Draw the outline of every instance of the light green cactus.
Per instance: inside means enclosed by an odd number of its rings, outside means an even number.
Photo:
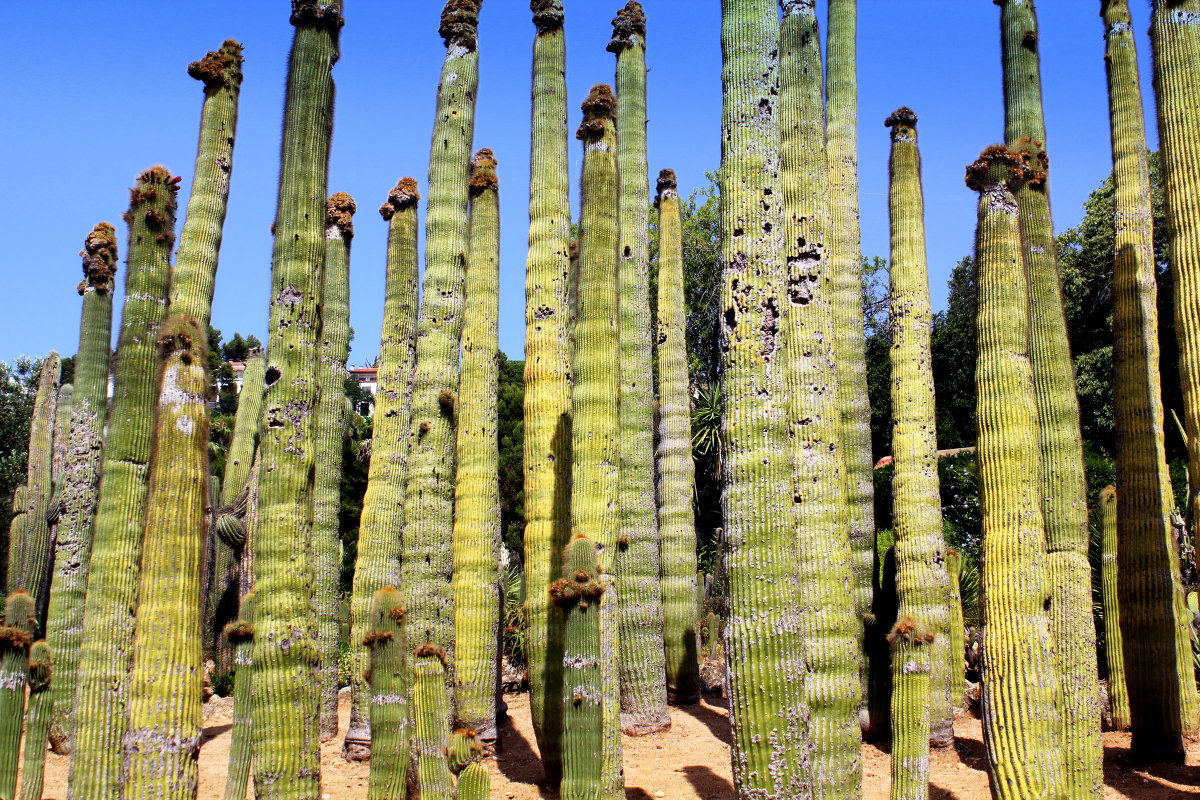
[[[965,674],[965,626],[960,581],[961,557],[958,551],[947,547],[945,555],[945,567],[950,585],[951,595],[949,619],[949,641],[950,685],[952,706],[956,711],[963,708],[965,700],[966,679]]]
[[[887,638],[891,648],[892,691],[890,716],[892,723],[891,764],[892,779],[891,800],[928,800],[930,793],[930,761],[929,744],[931,736],[930,720],[932,715],[930,698],[936,690],[932,687],[934,668],[931,644],[935,642],[937,634],[912,617],[902,616],[897,621]]]
[[[471,728],[460,728],[453,733],[447,757],[451,771],[455,776],[455,800],[487,800],[490,795],[490,776],[480,760],[485,751],[485,747]]]
[[[250,775],[252,722],[251,711],[251,694],[253,674],[253,650],[255,593],[252,589],[242,597],[238,619],[228,624],[223,632],[225,637],[234,648],[233,662],[235,671],[234,702],[228,767],[225,786],[224,800],[245,800]]]
[[[13,800],[16,794],[16,786],[28,676],[28,658],[36,623],[36,608],[32,596],[23,591],[15,591],[6,600],[4,617],[0,624],[0,800]]]
[[[21,775],[18,800],[42,800],[44,784],[46,744],[52,719],[53,706],[52,687],[52,666],[51,649],[44,640],[38,640],[31,646],[28,659],[28,680],[29,692],[25,722],[25,736],[21,766]]]
[[[208,381],[206,373],[206,330],[193,318],[173,314],[160,329],[159,343],[162,359],[139,580],[133,660],[129,682],[128,729],[123,739],[126,769],[123,797],[133,800],[184,800],[194,798],[198,779],[203,671],[199,608],[202,596],[201,578],[208,503]]]
[[[15,486],[10,502],[12,516],[9,521],[8,544],[8,550],[12,551],[15,544],[19,549],[21,536],[24,524],[24,517],[27,512],[26,495],[27,489],[24,483]],[[6,585],[8,579],[9,565],[11,552],[5,552],[3,560],[5,569]]]
[[[406,666],[407,644],[404,622],[404,611],[399,590],[389,586],[375,592],[371,609],[370,628],[363,642],[370,650],[369,685],[370,718],[374,727],[371,742],[371,762],[368,800],[400,800],[404,797],[410,757],[410,719],[408,675]]]
[[[424,800],[454,800],[452,777],[447,756],[450,742],[449,720],[450,716],[450,699],[447,684],[447,672],[444,650],[431,643],[427,643],[415,648],[412,670],[412,714],[414,722],[414,746],[420,796]]]
[[[1131,724],[1130,713],[1130,702],[1126,682],[1123,639],[1120,623],[1121,614],[1118,593],[1119,506],[1117,500],[1117,489],[1113,486],[1108,486],[1099,493],[1096,521],[1101,530],[1101,586],[1106,659],[1111,727],[1117,730],[1127,730]]]
[[[75,725],[68,785],[69,794],[80,800],[118,800],[124,780],[122,742],[127,720],[127,685],[131,665],[141,546],[152,444],[154,410],[158,394],[158,329],[166,317],[178,182],[164,167],[156,166],[142,172],[131,194],[129,210],[124,217],[130,228],[124,304],[113,378],[113,399],[104,444],[100,497],[94,523],[75,698]],[[51,638],[51,647],[61,647]]]

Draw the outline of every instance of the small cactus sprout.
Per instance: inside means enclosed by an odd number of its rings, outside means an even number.
[[[31,646],[28,663],[29,693],[25,722],[25,739],[22,757],[21,776],[18,800],[41,800],[43,794],[46,745],[53,711],[52,684],[52,660],[50,646],[43,640],[38,640]]]
[[[0,798],[11,798],[15,796],[28,674],[28,658],[36,623],[36,608],[32,596],[23,591],[16,591],[7,597],[4,616],[0,624]]]
[[[370,653],[370,718],[372,725],[370,781],[368,800],[399,800],[404,797],[407,773],[409,765],[410,727],[406,665],[407,642],[404,624],[404,611],[399,591],[389,586],[376,591],[372,605],[370,629],[363,640]]]

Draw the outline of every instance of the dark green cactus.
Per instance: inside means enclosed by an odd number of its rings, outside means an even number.
[[[410,756],[410,718],[408,677],[406,664],[407,646],[401,593],[389,586],[378,590],[374,595],[370,619],[370,629],[363,642],[370,652],[369,683],[370,718],[372,725],[370,780],[368,794],[369,800],[404,800]]]
[[[15,591],[7,598],[4,617],[0,624],[0,800],[13,800],[15,795],[28,673],[28,658],[36,623],[36,610],[33,598],[25,591]]]
[[[21,766],[21,776],[18,800],[42,800],[44,784],[46,744],[53,713],[51,648],[43,639],[33,643],[28,657],[28,680],[29,692],[25,722],[25,738]]]
[[[234,662],[235,676],[233,717],[228,768],[225,787],[225,800],[245,800],[250,775],[252,722],[251,713],[251,693],[253,673],[253,652],[255,594],[252,589],[244,595],[241,601],[239,618],[225,627],[224,636],[234,648]]]
[[[450,707],[444,650],[431,643],[418,646],[414,653],[412,694],[414,727],[413,747],[415,751],[419,790],[422,800],[454,800],[452,777],[447,756],[450,740],[449,720]]]
[[[931,706],[933,662],[932,645],[938,634],[910,616],[901,616],[887,637],[891,647],[892,675],[891,715],[892,726],[891,761],[892,781],[891,800],[928,800],[930,793],[930,757],[929,753]]]

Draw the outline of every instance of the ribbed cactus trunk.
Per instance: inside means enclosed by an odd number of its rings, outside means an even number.
[[[500,211],[495,159],[491,150],[482,149],[472,158],[470,180],[470,220],[462,336],[457,439],[453,537],[453,581],[456,651],[455,713],[456,725],[473,731],[485,747],[493,748],[498,739],[496,705],[498,681],[501,601],[499,564],[501,541],[497,417]]]
[[[892,692],[890,700],[892,728],[891,755],[891,800],[927,800],[930,796],[930,768],[929,745],[931,730],[932,705],[928,699],[937,691],[933,688],[934,657],[930,646],[938,638],[936,633],[911,616],[900,616],[887,638],[891,648]]]
[[[288,66],[280,179],[273,254],[264,411],[259,448],[262,468],[258,484],[257,521],[252,530],[256,594],[253,653],[254,673],[252,749],[255,794],[287,800],[315,800],[319,793],[318,692],[312,675],[317,661],[311,603],[313,583],[310,551],[314,458],[314,413],[319,394],[314,376],[317,363],[322,271],[325,259],[325,203],[334,94],[331,68],[338,55],[338,38],[343,21],[340,1],[294,0],[291,18],[295,33]]]
[[[369,703],[364,674],[368,666],[368,652],[363,642],[370,630],[370,608],[375,591],[399,584],[405,496],[411,427],[412,378],[418,299],[418,191],[415,179],[402,177],[379,210],[389,227],[383,323],[373,421],[372,452],[358,538],[358,554],[351,597],[350,675],[352,682],[352,712],[344,744],[344,756],[351,760],[363,760],[370,757],[371,739]]]
[[[178,180],[160,165],[142,172],[131,194],[130,208],[125,217],[130,229],[124,303],[114,374],[114,395],[104,443],[100,496],[94,526],[75,699],[75,725],[68,788],[72,797],[81,800],[116,800],[120,795],[124,772],[121,747],[126,725],[127,680],[130,672],[149,464],[152,450],[153,418],[158,392],[158,329],[166,317]]]
[[[1040,503],[1040,454],[1038,442],[1038,418],[1029,353],[1028,291],[1024,276],[1020,214],[1014,188],[1029,176],[1020,155],[1001,146],[989,147],[967,171],[968,186],[980,193],[976,242],[976,263],[979,297],[977,387],[978,453],[983,541],[982,608],[984,621],[983,684],[983,728],[989,763],[992,795],[999,800],[1066,797],[1067,779],[1059,702],[1061,690],[1047,605],[1051,596],[1045,530]]]
[[[403,800],[410,757],[410,718],[408,676],[406,661],[408,647],[404,624],[404,611],[399,591],[389,586],[376,591],[373,599],[368,632],[362,643],[370,649],[369,686],[369,701],[374,729],[368,796],[368,800]]]
[[[252,724],[251,711],[251,692],[253,672],[252,650],[253,646],[254,593],[252,589],[242,597],[238,619],[227,625],[223,633],[234,650],[233,660],[235,672],[234,703],[228,767],[224,795],[225,800],[245,800],[250,773]]]
[[[14,542],[19,542],[24,523],[24,517],[26,513],[26,487],[23,483],[16,486],[10,499],[10,508],[13,514],[9,521],[8,548],[3,554],[3,562],[5,569],[6,587],[8,578],[9,558]]]
[[[729,610],[724,638],[729,680],[733,775],[739,798],[806,796],[804,707],[798,682],[789,678],[805,669],[800,632],[791,621],[797,605],[794,566],[796,535],[786,491],[791,475],[790,427],[784,411],[788,396],[779,339],[779,315],[786,299],[783,212],[779,179],[778,74],[779,25],[777,0],[722,0],[723,88],[721,190],[721,356],[723,404],[722,434],[725,446],[725,484],[723,494]]]
[[[863,656],[861,664],[860,722],[865,730],[869,722],[866,709],[869,685],[862,626],[870,613],[873,594],[875,536],[873,466],[861,291],[861,255],[857,163],[857,0],[830,0],[828,4],[828,35],[826,43],[826,146],[830,175],[828,192],[829,224],[825,240],[832,287],[831,294],[834,318],[834,342],[841,413],[841,438],[846,468],[846,497],[853,575],[853,603],[860,627],[858,635]]]
[[[1118,730],[1128,729],[1131,723],[1130,704],[1124,660],[1123,638],[1120,625],[1121,612],[1118,593],[1119,510],[1117,492],[1115,486],[1107,486],[1099,495],[1096,521],[1101,531],[1101,586],[1108,680],[1108,692],[1111,728]]]
[[[84,596],[86,589],[99,482],[106,411],[112,319],[112,283],[117,267],[117,245],[113,225],[99,222],[87,236],[81,253],[84,278],[78,286],[82,301],[79,343],[76,356],[70,433],[59,490],[61,509],[57,532],[46,638],[55,655],[53,689],[54,708],[50,739],[56,753],[69,754],[74,720],[74,694],[83,626]]]
[[[201,578],[208,498],[208,417],[207,413],[206,332],[195,319],[175,314],[162,326],[158,342],[162,357],[139,582],[134,654],[129,686],[129,727],[123,741],[127,772],[123,796],[132,800],[186,800],[197,797],[203,671],[200,624]]]
[[[1188,509],[1192,530],[1196,530],[1200,506],[1200,194],[1197,175],[1200,168],[1200,0],[1156,0],[1153,5],[1151,36],[1169,251],[1175,294],[1175,322],[1188,449],[1191,496]],[[1194,738],[1200,730],[1200,701],[1189,660],[1188,613],[1179,587],[1178,552],[1173,540],[1158,534],[1153,542],[1137,543],[1127,536],[1121,536],[1121,597],[1126,616],[1126,643],[1134,748],[1154,758],[1158,754],[1176,757],[1177,742],[1175,716],[1180,716],[1179,731]],[[1164,685],[1171,660],[1181,685],[1178,695]],[[1118,484],[1118,508],[1129,501]],[[1170,574],[1171,598],[1167,598],[1165,570]],[[1174,655],[1168,652],[1173,641]]]
[[[915,114],[908,107],[895,110],[885,123],[891,129],[890,186],[889,203],[891,226],[891,390],[894,464],[893,491],[893,527],[897,557],[896,587],[900,617],[916,621],[933,636],[926,648],[931,668],[926,680],[930,688],[928,725],[931,742],[938,746],[952,745],[954,710],[951,672],[962,660],[951,652],[950,609],[953,601],[947,569],[938,472],[934,385],[930,345],[931,313],[925,241],[924,201]],[[894,719],[893,736],[903,721]]]
[[[951,593],[949,620],[949,673],[952,707],[956,712],[963,708],[965,700],[965,625],[960,582],[961,557],[958,551],[947,547],[945,565]]]
[[[23,591],[15,591],[7,597],[3,619],[0,623],[0,800],[14,800],[16,793],[16,785],[28,676],[28,658],[36,623],[36,608],[32,596]]]
[[[779,113],[786,295],[778,321],[787,393],[784,407],[790,435],[792,500],[789,511],[794,531],[794,554],[788,559],[795,571],[795,622],[803,647],[794,654],[805,666],[801,677],[807,759],[807,784],[813,798],[857,795],[860,784],[860,624],[853,607],[852,578],[846,507],[845,461],[841,447],[841,412],[838,393],[831,277],[825,244],[829,213],[825,200],[829,171],[824,145],[825,126],[820,48],[814,0],[784,0],[780,32]]]
[[[25,721],[25,739],[22,756],[20,785],[17,800],[42,800],[44,784],[46,744],[53,713],[51,648],[44,640],[34,642],[30,650],[28,664],[28,679],[29,693]]]
[[[1007,146],[1020,153],[1033,174],[1017,189],[1026,280],[1029,287],[1029,352],[1037,404],[1042,480],[1037,496],[1042,498],[1049,559],[1047,564],[1052,593],[1050,604],[1051,633],[1062,686],[1062,734],[1068,772],[1067,795],[1078,800],[1093,797],[1102,781],[1102,752],[1100,736],[1100,699],[1097,673],[1095,628],[1091,618],[1091,576],[1089,560],[1088,513],[1078,401],[1064,313],[1056,246],[1050,209],[1037,25],[1033,0],[1001,0],[1001,22]]]
[[[667,695],[672,704],[694,704],[699,698],[696,535],[692,499],[695,468],[691,452],[690,402],[687,363],[681,211],[675,172],[666,168],[660,172],[657,183],[659,247],[657,293],[657,344],[659,394],[657,468],[659,508],[658,517],[662,550],[662,587]]]
[[[413,745],[418,775],[419,797],[423,800],[454,800],[452,777],[447,757],[450,741],[449,721],[451,710],[444,650],[431,643],[426,643],[415,649],[412,671],[412,708],[414,735]]]
[[[664,617],[661,578],[661,545],[655,498],[654,396],[649,279],[649,199],[647,144],[645,17],[640,2],[629,0],[613,20],[613,35],[607,49],[616,54],[617,156],[619,178],[620,312],[620,528],[614,573],[620,582],[620,668],[622,727],[626,734],[643,735],[670,727],[667,706],[663,633]]]
[[[312,606],[317,628],[317,647],[320,714],[319,735],[322,742],[337,736],[338,724],[337,707],[339,582],[341,562],[341,540],[339,522],[341,506],[342,450],[349,426],[350,409],[345,394],[345,383],[349,375],[346,365],[350,350],[350,313],[349,309],[350,251],[353,234],[352,216],[357,208],[349,194],[340,192],[329,196],[326,205],[326,251],[322,289],[321,332],[316,368],[320,394],[316,411],[314,441],[315,475],[314,479],[312,544],[313,578]]]

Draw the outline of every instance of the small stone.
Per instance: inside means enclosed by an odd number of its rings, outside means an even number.
[[[665,792],[661,790],[659,790],[655,792],[655,797],[660,798],[665,797]]]

